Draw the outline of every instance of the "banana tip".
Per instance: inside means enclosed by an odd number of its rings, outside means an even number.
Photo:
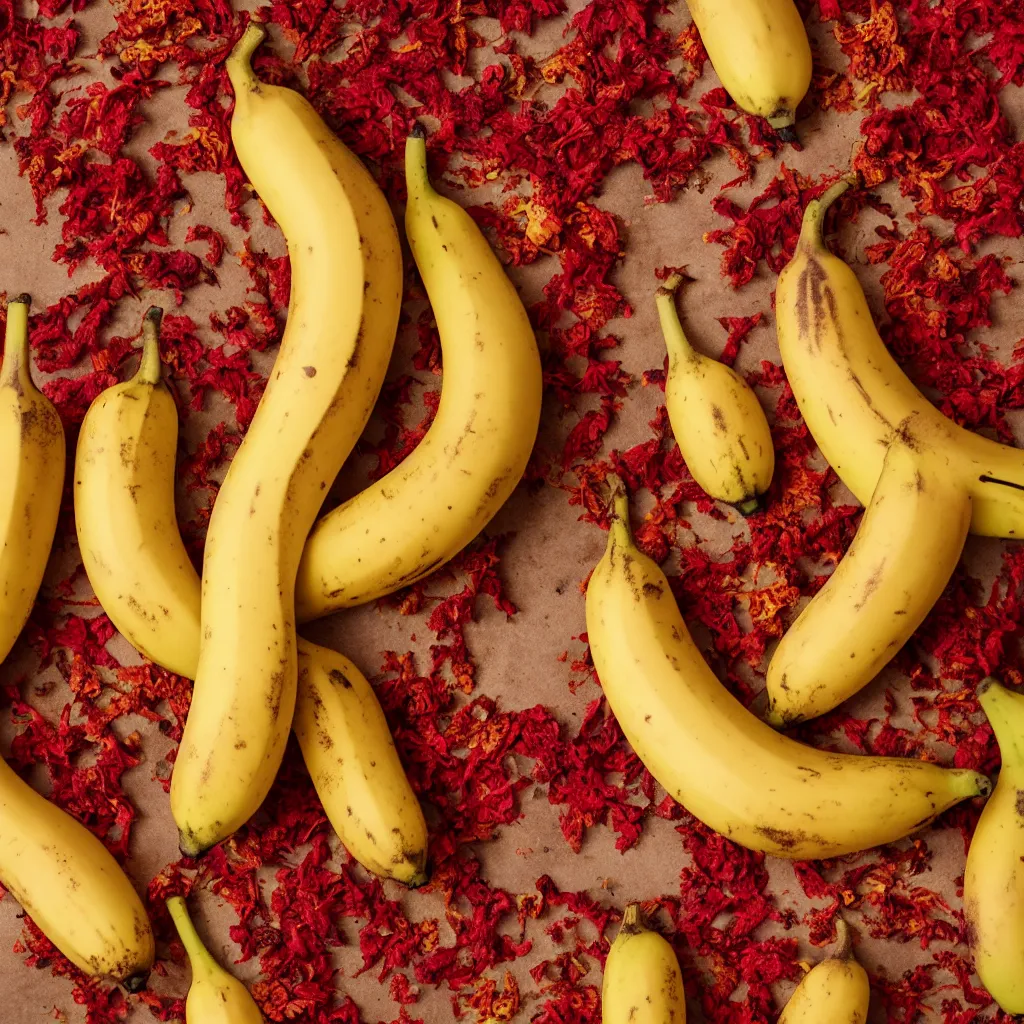
[[[428,870],[424,869],[410,878],[405,886],[410,889],[419,889],[430,883],[430,875]]]
[[[994,686],[1000,685],[994,677],[985,677],[978,686],[975,694],[979,697],[984,695]]]
[[[183,857],[194,859],[200,858],[211,846],[201,844],[195,837],[183,832],[179,832],[179,850]]]
[[[154,305],[148,309],[145,315],[145,319],[159,326],[162,320],[165,311],[160,307]]]
[[[148,985],[149,970],[137,972],[126,979],[123,983],[126,990],[131,994],[135,994],[143,990]]]
[[[780,140],[787,144],[796,145],[800,145],[800,139],[794,125],[785,125],[775,129],[776,133]]]
[[[27,306],[31,306],[31,296],[28,292],[19,294],[15,297],[8,300],[8,304],[14,303],[15,304],[22,304]]]
[[[976,784],[976,796],[981,797],[989,797],[992,791],[992,783],[990,778],[980,773],[974,773],[977,775]]]
[[[411,138],[423,140],[427,138],[427,131],[424,125],[420,121],[416,121],[413,126],[410,132],[410,136]]]

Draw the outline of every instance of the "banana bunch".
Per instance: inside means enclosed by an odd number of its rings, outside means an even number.
[[[727,366],[696,351],[689,342],[681,326],[674,298],[682,277],[673,274],[657,292],[656,302],[669,359],[666,383],[666,405],[672,429],[686,465],[696,482],[713,498],[736,506],[741,513],[750,514],[759,508],[761,495],[769,488],[774,470],[774,449],[769,426],[759,400],[741,376]]]
[[[807,34],[794,0],[687,0],[690,12],[715,70],[729,95],[745,112],[766,118],[785,140],[795,141],[793,127],[797,108],[809,89],[812,71],[812,58]]]
[[[676,800],[708,826],[743,846],[781,857],[803,860],[839,856],[898,839],[920,828],[950,806],[990,790],[988,779],[974,771],[945,769],[923,761],[825,753],[786,738],[744,708],[717,680],[689,635],[665,574],[635,546],[628,526],[628,500],[623,486],[617,482],[608,547],[589,582],[586,598],[586,621],[592,656],[605,696],[627,739],[651,774]]]
[[[167,907],[189,959],[192,971],[192,979],[186,1002],[186,1024],[263,1024],[263,1018],[257,1005],[243,984],[219,965],[202,942],[188,914],[185,902],[180,896],[167,899]]]
[[[619,932],[609,952],[605,966],[602,991],[602,1024],[686,1024],[686,1007],[682,978],[677,958],[672,947],[664,937],[646,927],[638,903],[626,906]]]
[[[1024,1014],[1024,695],[1006,689],[993,679],[985,679],[978,688],[978,696],[994,732],[1000,749],[1002,766],[993,795],[984,808],[969,847],[963,889],[963,901],[967,938],[981,982],[1006,1014]]]
[[[778,1024],[818,1024],[823,1021],[841,1021],[845,1024],[865,1024],[869,1005],[870,987],[866,972],[853,956],[851,938],[847,924],[841,918],[836,922],[840,945],[835,953],[812,968],[800,982],[779,1018]]]

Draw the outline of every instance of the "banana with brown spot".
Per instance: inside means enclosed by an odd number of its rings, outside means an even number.
[[[251,23],[226,62],[235,95],[231,137],[244,170],[286,236],[292,273],[289,313],[280,349],[256,414],[231,464],[214,506],[204,556],[200,651],[192,703],[172,776],[171,804],[183,852],[196,856],[236,830],[257,810],[271,786],[283,756],[293,716],[298,674],[294,601],[296,573],[302,549],[326,491],[363,430],[381,387],[392,350],[400,307],[402,275],[399,239],[387,201],[363,165],[330,131],[306,99],[294,90],[260,83],[249,61],[266,33]]]
[[[451,559],[480,533],[512,493],[526,468],[537,434],[541,402],[541,366],[535,336],[519,296],[479,228],[461,207],[436,192],[428,181],[425,138],[420,128],[406,142],[406,177],[409,196],[405,220],[409,243],[436,317],[441,342],[444,376],[438,411],[426,435],[398,467],[316,523],[303,554],[296,589],[296,607],[300,622],[374,600],[419,580]]]
[[[845,1024],[866,1024],[871,989],[867,973],[854,957],[850,932],[845,922],[840,918],[837,922],[839,946],[833,955],[814,966],[802,979],[790,998],[778,1020],[778,1024],[819,1024],[823,1021],[838,1022]]]
[[[617,484],[608,548],[589,581],[586,599],[587,630],[594,664],[609,705],[638,757],[668,793],[708,826],[745,847],[798,860],[834,857],[893,841],[919,829],[951,805],[989,791],[989,779],[974,771],[946,769],[920,760],[827,753],[788,739],[751,713],[723,687],[704,660],[683,622],[668,580],[656,564],[638,550],[628,529],[628,500],[621,484]]]

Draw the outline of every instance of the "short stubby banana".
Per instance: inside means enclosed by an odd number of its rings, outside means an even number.
[[[609,952],[605,965],[602,993],[602,1024],[686,1024],[685,996],[680,968],[674,949],[664,937],[646,927],[638,904],[630,904],[625,910],[620,930]]]
[[[633,749],[657,781],[692,814],[724,836],[748,848],[791,859],[818,859],[859,851],[903,837],[929,823],[937,815],[959,801],[989,792],[989,779],[975,771],[947,769],[919,760],[825,753],[787,738],[745,709],[714,676],[686,628],[667,580],[657,565],[635,546],[628,527],[628,500],[619,483],[607,551],[590,579],[586,599],[587,632],[595,667],[610,706]]]
[[[976,970],[987,990],[1006,1014],[1024,1015],[1024,694],[1007,690],[994,680],[986,679],[978,687],[978,696],[996,736],[1003,762],[993,795],[983,811],[970,844],[964,878],[963,901],[968,943],[972,951]]]
[[[959,560],[970,525],[972,499],[950,468],[950,454],[897,438],[891,443],[879,480],[852,544],[833,573],[782,638],[773,655],[767,671],[768,719],[776,727],[815,717],[833,709],[872,680],[909,639],[939,599]]]
[[[870,986],[867,973],[854,957],[848,927],[841,918],[837,923],[840,945],[833,955],[814,966],[799,983],[778,1020],[778,1024],[820,1024],[824,1022],[841,1022],[845,1024],[865,1024],[870,1000]]]
[[[337,652],[299,641],[299,694],[293,727],[315,787],[331,823],[348,851],[371,872],[415,888],[426,882],[427,828],[422,810],[401,763],[382,710],[372,687],[354,664]]]
[[[406,173],[409,197],[405,221],[411,250],[434,310],[441,341],[444,377],[437,415],[420,444],[392,471],[322,519],[312,532],[302,558],[296,588],[296,609],[300,622],[374,600],[421,579],[453,557],[480,533],[514,490],[527,465],[538,430],[541,399],[541,367],[535,336],[518,294],[478,227],[461,207],[436,192],[428,183],[424,134],[417,129],[406,143]]]
[[[714,68],[729,95],[746,112],[763,117],[787,139],[791,136],[797,108],[809,89],[812,73],[812,57],[806,29],[793,0],[688,0],[689,9]]]
[[[192,703],[172,777],[171,802],[183,852],[196,856],[233,832],[255,812],[270,789],[283,755],[293,716],[297,679],[294,597],[296,573],[303,546],[326,491],[365,426],[382,384],[393,346],[401,299],[402,276],[399,237],[386,199],[358,159],[335,138],[304,97],[290,89],[262,84],[249,63],[265,31],[251,23],[226,63],[236,97],[231,134],[242,166],[286,236],[292,274],[289,314],[280,350],[253,421],[229,468],[212,512],[204,556],[200,652]]]
[[[696,482],[714,499],[735,505],[739,511],[747,515],[760,508],[760,499],[770,485],[774,469],[774,449],[770,429],[759,400],[743,378],[726,365],[695,351],[681,327],[674,296],[682,277],[673,274],[657,292],[656,302],[668,353],[668,372],[666,382],[666,405],[672,429],[686,465]]]
[[[820,198],[808,204],[794,257],[780,275],[776,296],[776,311],[780,349],[787,377],[807,426],[826,460],[863,505],[868,503],[880,476],[886,450],[893,438],[912,428],[913,438],[949,456],[952,471],[972,497],[972,533],[998,537],[1024,537],[1024,451],[990,440],[958,426],[936,409],[908,378],[889,353],[875,327],[862,289],[852,269],[828,251],[821,233],[825,212],[850,185],[843,178]]]
[[[87,576],[100,604],[117,629],[147,658],[177,674],[191,677],[195,672],[199,646],[199,582],[181,538],[175,517],[174,476],[178,433],[177,406],[162,380],[158,333],[162,311],[154,306],[144,319],[142,361],[134,378],[103,391],[91,405],[82,424],[77,447],[74,486],[75,516],[80,549]]]
[[[202,942],[188,914],[185,902],[181,897],[173,897],[167,900],[167,907],[190,962],[192,979],[186,1001],[186,1024],[263,1024],[264,1019],[256,1003],[242,982],[220,966]]]
[[[88,975],[109,977],[122,982],[133,992],[144,986],[154,959],[154,939],[150,923],[138,894],[110,852],[87,828],[34,790],[0,758],[0,880],[59,951]]]
[[[62,424],[54,407],[32,382],[28,337],[29,295],[22,295],[8,302],[5,343],[0,376],[0,495],[0,589],[0,662],[7,657],[27,622],[44,575],[56,530],[63,486],[65,462],[65,440]]]

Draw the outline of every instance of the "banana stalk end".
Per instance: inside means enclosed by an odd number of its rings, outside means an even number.
[[[836,949],[832,955],[832,959],[847,961],[853,958],[852,936],[848,924],[841,915],[835,921],[836,926],[838,945]]]
[[[142,356],[135,380],[138,384],[155,384],[160,381],[162,369],[159,347],[159,329],[163,315],[163,308],[152,306],[146,313],[143,322],[143,337]]]
[[[25,305],[28,308],[31,304],[31,297],[29,293],[22,293],[17,296],[8,300],[8,305],[13,304]]]
[[[852,186],[856,184],[856,177],[852,173],[841,177],[818,198],[808,203],[804,213],[800,239],[800,245],[818,249],[824,248],[823,230],[825,217],[830,207]]]
[[[629,903],[625,909],[620,927],[619,934],[628,936],[638,934],[646,930],[641,909],[640,904],[636,903]]]
[[[251,65],[252,56],[266,37],[266,28],[257,21],[250,21],[242,35],[229,54],[225,64],[236,95],[243,90],[254,91],[259,89],[259,81]]]

